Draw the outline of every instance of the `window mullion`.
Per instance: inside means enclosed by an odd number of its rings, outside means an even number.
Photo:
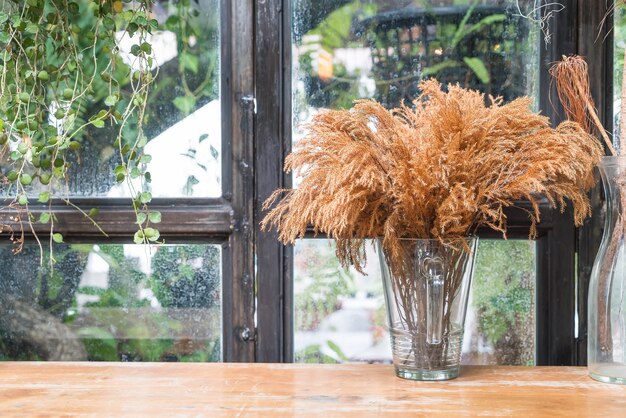
[[[255,357],[254,290],[254,240],[253,211],[254,183],[254,151],[253,146],[254,124],[254,0],[245,0],[235,1],[222,0],[222,46],[222,90],[223,138],[225,162],[224,167],[223,197],[231,202],[233,210],[233,233],[224,249],[222,258],[223,272],[222,292],[223,296],[223,357],[225,361],[253,361]]]

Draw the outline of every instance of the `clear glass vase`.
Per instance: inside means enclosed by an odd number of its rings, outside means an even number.
[[[393,254],[389,254],[383,249],[382,242],[378,241],[378,251],[381,263],[395,372],[398,377],[415,380],[447,380],[459,376],[464,322],[478,239],[471,237],[443,244],[440,240],[418,239],[401,239],[401,248]]]
[[[591,377],[602,382],[626,384],[626,181],[626,157],[604,157],[599,165],[606,197],[606,213],[604,233],[600,248],[595,260],[591,276],[588,299],[588,370]]]

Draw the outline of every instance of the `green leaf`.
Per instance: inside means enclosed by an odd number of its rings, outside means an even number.
[[[136,218],[136,223],[140,225],[144,224],[148,218],[147,214],[142,212],[141,213],[137,213]]]
[[[495,23],[502,22],[507,20],[507,14],[494,14],[486,17],[482,19],[478,22],[470,27],[462,36],[465,37],[472,33],[479,31],[484,28]]]
[[[24,206],[28,204],[28,199],[26,195],[25,194],[21,194],[18,198],[18,203],[22,206]]]
[[[459,62],[451,60],[445,60],[442,62],[422,69],[422,76],[427,77],[437,75],[441,71],[448,68],[452,68],[457,67],[461,65]]]
[[[146,53],[147,54],[151,54],[152,52],[152,45],[147,42],[143,42],[140,47],[142,51]]]
[[[473,0],[471,4],[457,28],[456,33],[455,33],[451,42],[451,49],[455,49],[458,43],[462,40],[466,33],[466,26],[472,14],[478,3],[478,0]]]
[[[100,212],[101,211],[97,208],[93,208],[88,212],[88,216],[90,217],[94,217],[97,216]]]
[[[480,81],[484,84],[488,84],[490,81],[490,77],[489,72],[483,62],[480,58],[472,57],[464,57],[464,61],[467,66],[473,71]]]
[[[140,46],[136,44],[135,44],[131,46],[131,48],[130,53],[135,56],[136,56],[140,55],[142,51]]]
[[[191,114],[195,108],[196,104],[196,97],[187,95],[189,96],[182,96],[176,97],[173,101],[173,103],[179,111],[185,115]]]
[[[152,161],[152,156],[148,154],[145,154],[140,157],[139,162],[140,163],[148,164],[149,163]]]
[[[328,340],[327,339],[327,344],[330,349],[335,353],[340,361],[344,361],[345,362],[349,360],[347,356],[346,356],[338,345],[332,341]]]
[[[106,106],[112,107],[113,106],[118,102],[118,97],[115,95],[110,95],[108,96],[107,96],[104,102]]]
[[[103,23],[106,29],[111,31],[115,30],[116,27],[115,22],[110,16],[108,16],[103,19]]]
[[[126,170],[124,166],[122,165],[117,165],[114,170],[114,174],[118,175],[119,174],[125,174]]]
[[[51,213],[41,213],[39,218],[39,222],[43,224],[45,224],[49,222],[51,217],[50,214]]]
[[[162,219],[162,215],[161,212],[155,211],[151,212],[150,211],[149,218],[151,223],[160,223]]]
[[[25,29],[25,32],[32,34],[33,34],[37,33],[39,28],[37,24],[30,22],[32,23],[28,23]]]
[[[145,228],[144,230],[144,234],[147,239],[152,242],[154,242],[158,240],[160,236],[160,232],[157,229],[153,228]]]
[[[20,142],[17,147],[18,151],[22,154],[26,154],[29,148],[27,144],[24,142]]]
[[[142,204],[146,204],[148,203],[152,200],[152,196],[150,192],[143,192],[139,195],[139,199]]]
[[[31,184],[32,182],[32,176],[26,173],[25,173],[20,176],[20,183],[25,186],[27,186]]]
[[[72,14],[78,14],[80,10],[79,5],[75,2],[70,2],[67,7],[68,7],[68,11]]]
[[[185,186],[183,187],[183,191],[184,195],[188,196],[192,196],[193,194],[193,187],[198,184],[199,184],[199,181],[195,176],[191,175],[192,176],[188,176]]]
[[[60,233],[54,233],[52,237],[53,241],[57,243],[62,243],[64,242],[64,238],[62,234]]]
[[[38,201],[42,203],[46,203],[48,202],[50,197],[50,193],[48,192],[43,192],[39,194]]]
[[[139,28],[137,24],[133,22],[132,22],[130,23],[129,23],[126,30],[131,37],[133,37],[134,34]]]
[[[98,128],[102,128],[105,126],[105,122],[101,119],[96,119],[91,122],[91,123],[94,127]]]
[[[143,244],[145,239],[145,237],[143,231],[139,230],[134,234],[134,236],[133,240],[135,244]]]
[[[172,15],[168,17],[165,23],[165,27],[169,30],[175,31],[178,29],[177,26],[179,24],[180,20],[179,16],[175,14],[172,14]]]
[[[199,69],[199,61],[198,57],[187,52],[183,52],[180,56],[180,65],[185,71],[185,69],[197,74]]]
[[[142,133],[140,133],[138,139],[137,145],[139,148],[143,148],[147,144],[148,140],[146,136]]]
[[[135,167],[131,169],[130,176],[130,177],[134,179],[140,177],[141,175],[141,173],[139,169]]]
[[[212,145],[210,146],[210,150],[212,157],[216,160],[218,160],[219,154],[218,150]]]

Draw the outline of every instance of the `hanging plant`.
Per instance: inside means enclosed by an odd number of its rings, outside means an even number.
[[[5,0],[0,5],[0,162],[0,173],[9,207],[15,210],[14,224],[19,225],[20,231],[13,231],[11,225],[0,225],[0,232],[10,230],[15,247],[14,252],[21,251],[24,241],[24,230],[31,230],[42,249],[43,247],[35,232],[34,223],[48,224],[50,228],[50,244],[63,241],[63,236],[55,230],[55,218],[51,203],[55,198],[83,213],[106,236],[95,220],[98,210],[80,208],[70,201],[68,194],[72,165],[79,162],[78,151],[87,133],[93,129],[107,128],[114,133],[110,140],[119,157],[114,172],[117,183],[125,183],[129,189],[138,227],[133,240],[139,244],[159,241],[159,230],[153,226],[160,222],[161,215],[147,207],[153,198],[147,188],[151,180],[147,165],[152,158],[143,151],[147,141],[143,126],[150,87],[157,72],[149,37],[158,27],[158,22],[150,16],[153,0],[25,0]],[[29,211],[29,205],[35,201],[49,205],[36,219]],[[130,39],[129,53],[123,53],[120,45]]]

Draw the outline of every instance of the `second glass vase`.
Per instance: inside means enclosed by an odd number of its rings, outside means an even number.
[[[603,157],[599,165],[605,192],[607,205],[604,232],[602,242],[594,263],[590,281],[588,305],[588,369],[591,377],[602,382],[626,384],[626,156],[615,157]]]

